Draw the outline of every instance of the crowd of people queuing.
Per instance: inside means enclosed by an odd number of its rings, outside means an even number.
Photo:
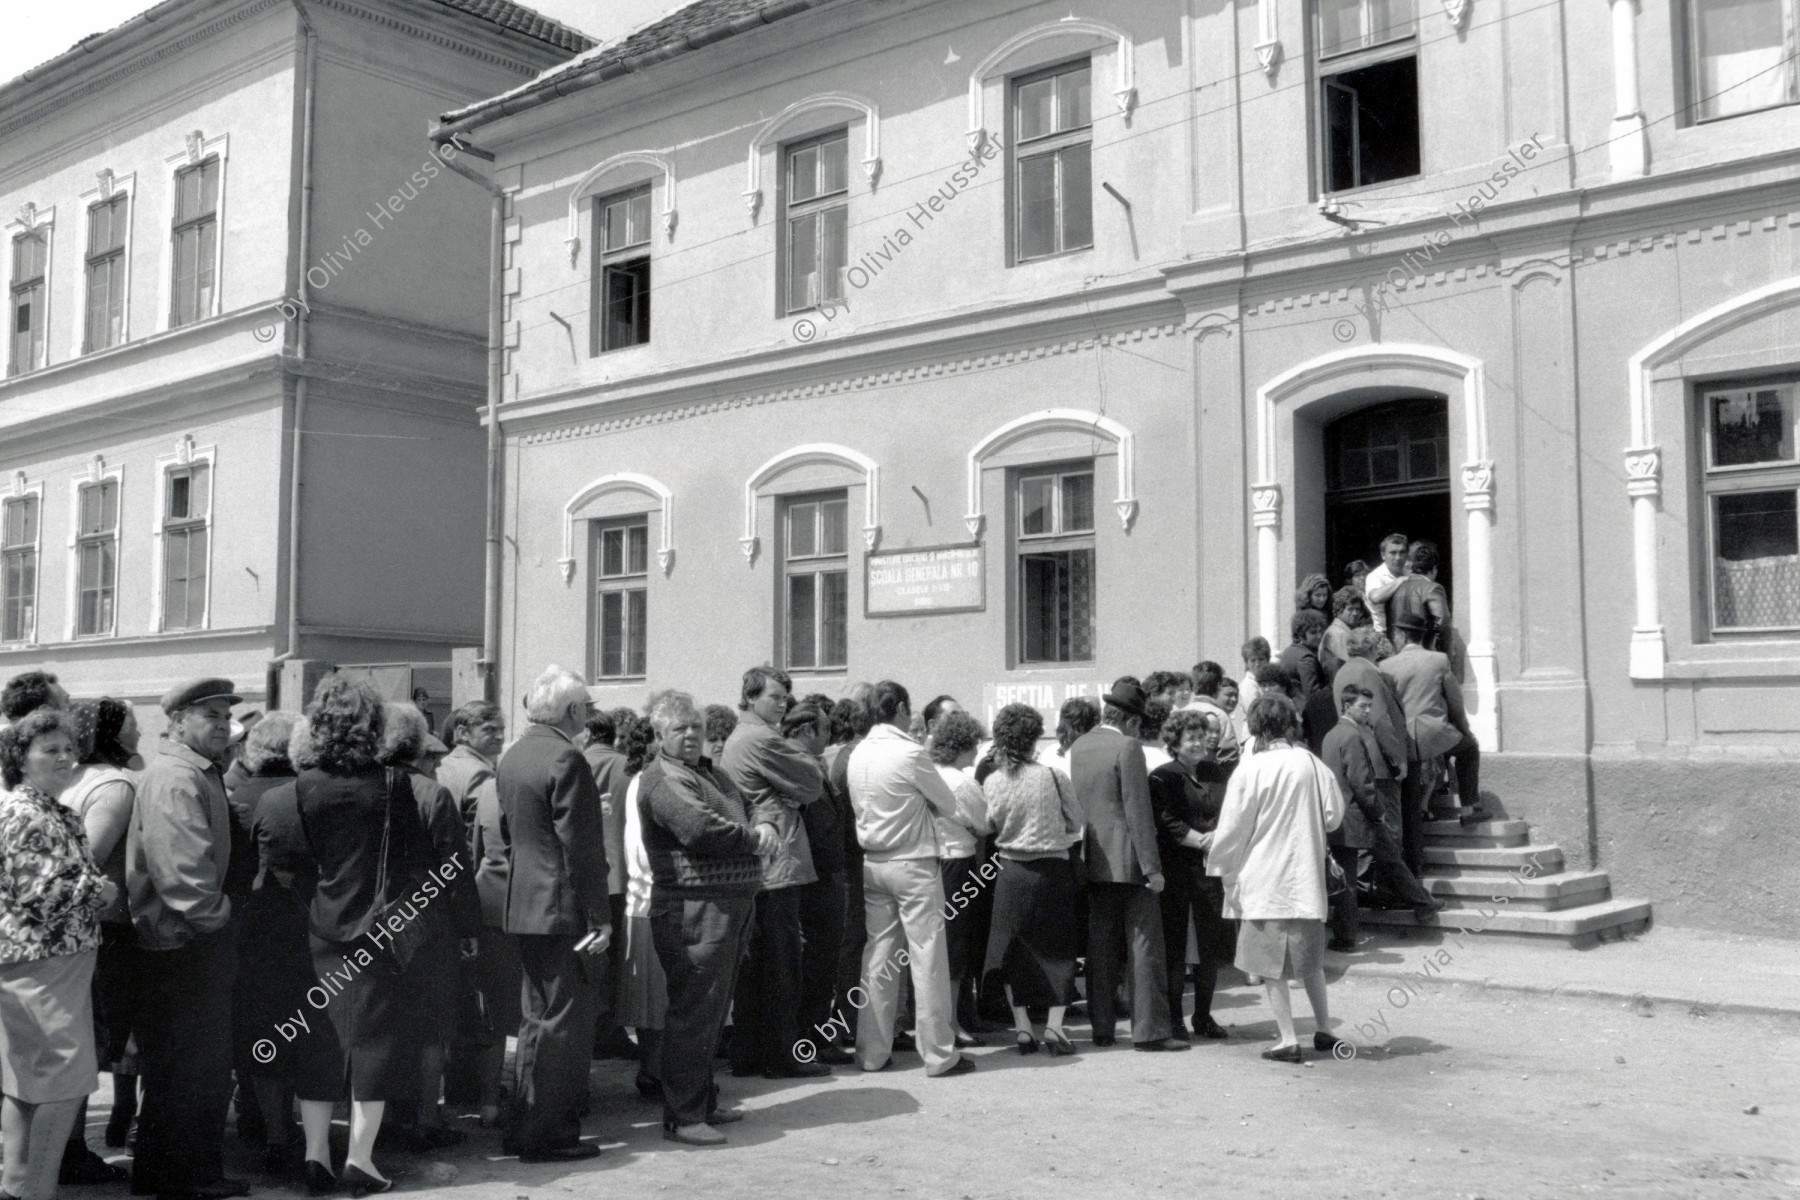
[[[1326,999],[1324,950],[1355,951],[1362,904],[1398,906],[1429,922],[1443,905],[1419,881],[1427,809],[1453,769],[1464,821],[1479,821],[1478,754],[1449,657],[1430,644],[1449,622],[1433,546],[1393,536],[1374,571],[1352,563],[1340,589],[1320,574],[1303,581],[1280,654],[1259,637],[1244,643],[1241,681],[1213,661],[1116,680],[1102,697],[1069,699],[1048,737],[1038,709],[1014,703],[993,713],[990,731],[947,694],[921,706],[893,679],[797,698],[784,671],[750,667],[735,709],[660,690],[640,709],[598,710],[581,676],[550,666],[524,696],[523,728],[508,745],[503,710],[487,701],[461,705],[437,734],[415,704],[384,701],[371,684],[342,671],[323,678],[305,712],[243,713],[230,680],[194,679],[161,698],[168,727],[155,749],[143,749],[131,705],[112,698],[72,701],[44,671],[14,677],[0,695],[0,1088],[1,1200],[48,1200],[59,1186],[126,1178],[86,1144],[86,1104],[102,1068],[114,1074],[107,1146],[133,1145],[132,1193],[201,1200],[248,1194],[224,1169],[223,1138],[235,1095],[238,1134],[261,1140],[269,1171],[299,1173],[311,1194],[373,1195],[391,1187],[374,1151],[457,1145],[445,1103],[472,1103],[509,1155],[560,1163],[600,1153],[580,1136],[593,1056],[636,1059],[636,1089],[661,1107],[667,1139],[716,1146],[743,1113],[722,1103],[714,1059],[736,1077],[819,1078],[842,1066],[884,1072],[915,1051],[928,1078],[973,1072],[968,1051],[1007,1026],[1018,1054],[1075,1055],[1068,1013],[1085,1004],[1092,1047],[1113,1047],[1122,1017],[1135,1050],[1164,1053],[1230,1034],[1211,1014],[1219,968],[1229,961],[1262,986],[1279,1034],[1262,1058],[1302,1062],[1288,991],[1292,980],[1310,999],[1316,1052],[1338,1050]],[[333,1156],[333,1117],[348,1103],[347,1145]]]

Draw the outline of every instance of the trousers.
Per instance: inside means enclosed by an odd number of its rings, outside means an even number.
[[[831,1017],[845,927],[845,881],[842,873],[830,872],[813,883],[798,887],[803,948],[799,1001],[801,1030],[808,1036]]]
[[[751,895],[697,900],[653,890],[650,915],[653,943],[667,982],[668,1002],[663,1030],[653,1041],[661,1055],[655,1071],[663,1087],[665,1127],[702,1123],[717,1106],[717,1093],[713,1078],[713,1061],[737,980],[746,935],[757,899]],[[645,1045],[646,1063],[652,1046]]]
[[[586,1100],[598,998],[582,955],[575,953],[575,935],[523,934],[516,937],[524,976],[521,993],[522,1014],[516,1050],[513,1122],[507,1142],[510,1151],[539,1151],[574,1145],[580,1138],[580,1117]]]
[[[864,895],[867,936],[860,987],[866,992],[866,1003],[860,1007],[855,1050],[863,1070],[879,1070],[891,1055],[902,977],[910,974],[916,1000],[915,1040],[929,1075],[940,1075],[960,1059],[954,1045],[953,1002],[945,934],[944,895],[936,857],[864,862]]]
[[[1171,1037],[1171,1018],[1167,989],[1168,984],[1161,914],[1157,895],[1139,883],[1090,882],[1088,886],[1089,916],[1087,958],[1087,997],[1094,1035],[1112,1037],[1116,1021],[1115,995],[1121,959],[1128,955],[1131,974],[1131,1018],[1133,1042],[1155,1042]]]
[[[743,963],[738,973],[733,1004],[731,1063],[735,1075],[758,1074],[794,1064],[793,1048],[800,1031],[803,954],[801,927],[801,886],[792,886],[756,895]]]
[[[236,959],[233,931],[229,928],[195,935],[186,945],[174,950],[139,950],[139,1007],[135,1028],[139,1043],[143,1094],[132,1183],[134,1193],[157,1193],[190,1190],[219,1181],[224,1176],[223,1139],[232,1089],[232,1001]]]

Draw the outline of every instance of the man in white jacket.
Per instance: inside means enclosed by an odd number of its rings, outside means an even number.
[[[945,939],[944,899],[933,816],[955,817],[956,799],[922,746],[906,732],[912,714],[907,689],[894,681],[876,684],[870,702],[876,724],[849,757],[848,781],[859,843],[864,850],[863,879],[868,940],[864,953],[861,985],[867,995],[860,1008],[856,1038],[857,1056],[863,1071],[884,1070],[890,1063],[902,971],[910,968],[915,997],[917,1046],[931,1077],[973,1072],[975,1064],[958,1053],[954,1045],[953,998]]]

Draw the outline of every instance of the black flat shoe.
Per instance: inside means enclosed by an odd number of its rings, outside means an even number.
[[[1044,1042],[1050,1054],[1057,1057],[1072,1056],[1076,1053],[1075,1047],[1062,1030],[1054,1027],[1046,1027],[1044,1034]]]
[[[1261,1053],[1261,1057],[1265,1060],[1298,1064],[1304,1061],[1302,1048],[1297,1044],[1287,1048],[1266,1050]]]
[[[1040,1045],[1035,1035],[1027,1031],[1019,1031],[1016,1036],[1016,1043],[1019,1054],[1023,1056],[1039,1053]]]
[[[977,1068],[975,1062],[964,1055],[951,1067],[934,1078],[943,1078],[973,1073]]]
[[[346,1165],[342,1175],[342,1180],[353,1200],[357,1200],[366,1195],[385,1193],[393,1188],[392,1179],[379,1179],[366,1173],[352,1165]]]
[[[306,1188],[309,1195],[316,1196],[332,1195],[337,1191],[338,1183],[337,1178],[328,1166],[317,1161],[307,1159],[304,1168]]]
[[[1223,1040],[1229,1037],[1228,1031],[1209,1016],[1202,1021],[1196,1021],[1195,1033],[1202,1038],[1214,1040]]]
[[[1116,1036],[1111,1034],[1104,1035],[1096,1034],[1092,1038],[1092,1042],[1096,1047],[1105,1048],[1110,1048],[1116,1044]]]
[[[579,1142],[568,1145],[521,1152],[519,1158],[522,1163],[561,1163],[581,1161],[600,1156],[601,1148],[597,1145]]]
[[[122,1182],[130,1178],[130,1171],[110,1164],[90,1150],[84,1149],[74,1155],[65,1155],[59,1167],[59,1185],[66,1186],[96,1185]]]
[[[1333,1052],[1340,1046],[1349,1045],[1345,1041],[1327,1032],[1319,1031],[1313,1035],[1313,1045],[1316,1051],[1328,1053]]]
[[[896,1051],[916,1051],[916,1040],[913,1033],[901,1031],[897,1031],[893,1037],[892,1049]]]
[[[1134,1043],[1133,1050],[1145,1052],[1166,1052],[1185,1051],[1191,1048],[1190,1042],[1172,1036],[1161,1040],[1138,1043]]]
[[[969,1034],[957,1033],[953,1040],[955,1048],[959,1050],[981,1047],[986,1044],[982,1039]]]

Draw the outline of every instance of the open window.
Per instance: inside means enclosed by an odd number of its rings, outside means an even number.
[[[1315,72],[1319,81],[1322,185],[1326,193],[1346,191],[1418,175],[1421,170],[1420,122],[1415,0],[1316,0]]]
[[[650,187],[646,186],[598,199],[594,205],[594,250],[593,293],[591,305],[590,354],[649,343],[650,337],[651,234]]]

